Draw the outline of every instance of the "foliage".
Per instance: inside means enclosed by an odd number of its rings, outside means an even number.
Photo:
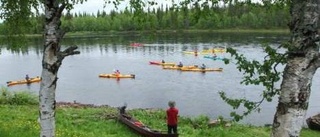
[[[278,72],[278,66],[286,64],[286,58],[287,54],[283,53],[279,53],[278,50],[273,48],[268,45],[263,45],[264,50],[267,54],[264,59],[264,60],[260,62],[256,60],[251,61],[245,57],[241,54],[238,54],[235,50],[231,48],[227,48],[227,52],[231,54],[231,56],[235,58],[236,62],[237,68],[240,72],[243,72],[243,79],[240,84],[251,85],[261,85],[265,88],[262,93],[262,98],[258,101],[253,101],[245,99],[246,98],[240,99],[234,99],[228,98],[224,92],[218,92],[223,100],[235,109],[238,109],[241,105],[247,109],[243,114],[239,114],[234,111],[229,114],[234,118],[234,120],[238,121],[249,114],[253,111],[260,111],[259,105],[265,100],[271,102],[274,96],[279,94],[280,89],[275,86],[276,82],[280,81],[281,72]],[[225,60],[226,64],[230,63],[229,60]]]
[[[0,17],[3,21],[4,19],[4,23],[6,26],[8,35],[23,34],[27,28],[31,26],[30,17],[31,16],[35,15],[34,14],[32,11],[33,7],[35,10],[39,6],[37,0],[2,0],[1,3]]]
[[[164,5],[159,5],[156,3],[149,4],[140,2],[132,4],[139,8],[135,10],[131,7],[126,8],[122,11],[111,11],[109,14],[104,11],[97,11],[96,15],[92,15],[87,13],[72,13],[68,11],[62,16],[62,28],[68,32],[85,31],[120,31],[163,30],[175,30],[188,29],[207,30],[230,29],[287,29],[287,23],[289,19],[288,6],[286,5],[280,6],[272,3],[268,8],[260,4],[239,2],[230,4],[226,7],[222,7],[216,3],[206,8],[200,8],[196,5],[187,8],[188,4],[183,2],[181,5],[174,5],[170,6]],[[43,15],[31,16],[33,17],[29,21],[29,26],[25,28],[25,32],[30,34],[41,33],[43,32]],[[6,34],[6,25],[0,25],[0,34]],[[148,9],[141,9],[140,5],[147,5]]]
[[[57,120],[57,128],[56,137],[97,137],[95,136],[103,137],[139,137],[134,132],[118,121],[114,119],[117,112],[116,108],[106,107],[86,107],[82,108],[68,107],[58,107],[56,112]],[[39,136],[38,111],[38,105],[0,105],[0,136],[11,137],[24,137]],[[204,116],[201,116],[192,118],[184,117],[179,117],[179,125],[178,129],[181,136],[186,137],[212,136],[217,137],[269,137],[270,128],[264,127],[257,127],[245,125],[240,125],[235,123],[230,127],[219,126],[210,128],[206,126],[208,118]],[[151,127],[158,129],[166,130],[164,114],[165,114],[163,110],[152,110],[134,109],[127,112],[133,115],[143,123]],[[301,137],[317,137],[319,133],[308,129],[303,129],[302,132]],[[191,118],[196,123],[200,124],[199,128],[195,128],[191,122]]]
[[[38,99],[36,95],[32,94],[31,93],[26,91],[18,92],[13,92],[7,91],[9,90],[5,88],[1,88],[0,91],[0,104],[20,105],[34,105],[38,104]]]
[[[23,34],[24,34],[29,32],[29,28],[33,25],[31,17],[35,15],[32,11],[32,9],[36,9],[38,8],[35,8],[39,6],[37,0],[1,0],[0,11],[0,19],[3,20],[3,25],[0,26],[4,28],[0,31],[7,36],[6,42],[10,44],[10,48],[15,49],[25,46],[24,44],[26,40]],[[37,9],[36,12],[38,12]]]

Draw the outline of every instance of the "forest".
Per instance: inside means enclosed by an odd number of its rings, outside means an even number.
[[[62,27],[65,31],[70,32],[95,31],[145,31],[168,30],[210,30],[233,29],[287,29],[287,24],[290,18],[289,10],[289,6],[287,5],[275,3],[263,3],[265,4],[246,2],[237,2],[220,5],[222,4],[214,3],[211,5],[204,5],[197,3],[190,5],[177,7],[177,5],[170,6],[166,5],[160,5],[155,8],[148,8],[135,13],[132,9],[127,8],[121,11],[113,10],[109,13],[105,11],[99,11],[95,14],[81,13],[74,13],[68,12],[63,15],[62,20]],[[23,32],[29,34],[41,34],[43,31],[43,23],[44,15],[36,14],[28,21],[28,28]],[[8,33],[6,28],[6,22],[0,23],[0,36]]]

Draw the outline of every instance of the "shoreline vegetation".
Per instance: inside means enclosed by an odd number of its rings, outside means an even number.
[[[143,31],[84,31],[68,32],[65,34],[65,38],[71,37],[75,37],[79,36],[84,37],[91,37],[91,35],[114,35],[135,34],[140,34],[138,33],[144,34],[148,34],[153,33],[151,34],[174,33],[264,33],[268,34],[269,33],[289,35],[289,30],[287,29],[227,29],[207,30],[193,30],[187,29],[189,30],[163,30]],[[26,37],[42,37],[43,34],[25,34]],[[7,37],[4,35],[0,35],[0,37]]]
[[[139,137],[139,135],[117,120],[117,116],[118,112],[117,107],[111,107],[107,105],[101,105],[83,104],[75,102],[57,102],[56,107],[56,137],[112,137]],[[37,97],[27,92],[12,92],[2,88],[0,91],[0,136],[11,137],[24,137],[39,136],[40,127],[38,121],[39,110],[38,106]],[[268,137],[271,131],[271,127],[246,125],[233,122],[227,123],[222,122],[213,126],[209,126],[208,123],[210,120],[207,116],[185,117],[180,116],[178,131],[181,137],[198,137],[202,136],[225,137]],[[150,127],[162,131],[166,131],[165,110],[161,109],[135,109],[127,110],[128,113]],[[319,135],[319,131],[314,131],[307,128],[303,128],[300,137],[316,137]],[[221,116],[221,121],[224,121]]]
[[[290,20],[290,5],[285,4],[271,3],[266,4],[258,3],[253,3],[245,1],[231,2],[232,3],[227,2],[223,5],[216,3],[204,3],[192,2],[189,4],[183,3],[176,5],[172,0],[172,4],[166,5],[168,4],[148,7],[148,10],[137,11],[131,8],[126,8],[122,10],[112,10],[109,12],[99,10],[95,13],[73,13],[67,12],[62,14],[60,28],[69,32],[81,32],[108,31],[112,30],[117,32],[122,31],[145,31],[172,30],[176,31],[185,30],[207,30],[211,31],[224,30],[256,30],[263,29],[267,30],[288,29],[288,24]],[[0,34],[19,34],[23,33],[28,34],[41,34],[44,28],[43,24],[44,16],[43,14],[38,14],[25,20],[18,25],[22,26],[18,28],[14,25],[7,22],[0,23]],[[10,31],[11,27],[14,31]]]
[[[87,31],[71,32],[67,32],[65,36],[66,38],[71,37],[78,36],[95,35],[100,35],[98,34],[105,35],[111,35],[138,34],[155,34],[178,33],[221,33],[266,33],[283,34],[287,35],[289,34],[289,30],[283,29],[227,29],[209,30],[192,30],[188,29],[190,30],[163,30],[145,31],[107,31],[109,32],[103,31],[91,31],[93,32]]]

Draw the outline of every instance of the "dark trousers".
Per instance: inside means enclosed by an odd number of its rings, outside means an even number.
[[[177,134],[177,125],[167,125],[168,129],[168,134],[173,134],[171,133]]]

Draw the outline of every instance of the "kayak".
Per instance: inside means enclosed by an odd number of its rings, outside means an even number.
[[[168,66],[175,66],[176,64],[171,62],[165,63],[160,62],[156,61],[149,61],[149,64],[153,65],[157,65]]]
[[[40,82],[41,80],[42,79],[38,76],[34,78],[31,78],[27,81],[26,79],[22,80],[10,81],[6,82],[7,84],[7,86],[9,86],[21,84],[28,84],[36,82]]]
[[[187,51],[183,51],[184,54],[192,54],[197,55],[195,54],[199,55],[202,54],[200,55],[212,54],[208,52],[201,52]]]
[[[215,56],[210,56],[206,55],[208,56],[204,56],[204,58],[215,60],[224,60],[226,58]]]
[[[141,43],[131,43],[130,46],[137,47],[143,46],[143,44]]]
[[[133,74],[121,74],[117,76],[118,75],[112,74],[99,74],[99,77],[104,78],[135,78],[135,75]]]
[[[191,51],[183,51],[183,53],[188,54],[194,54],[195,55],[196,54],[201,55],[205,55],[215,53],[222,53],[226,52],[226,49],[222,48],[224,49],[214,49],[204,50],[199,52]]]
[[[201,52],[208,53],[221,53],[226,52],[226,48],[215,48],[213,49],[204,50]]]
[[[198,66],[197,65],[187,66],[180,67],[176,65],[174,66],[163,66],[163,69],[171,69],[180,70],[182,68],[187,68],[191,69],[194,68],[198,68]]]
[[[182,68],[179,70],[184,71],[188,71],[201,72],[205,72],[209,71],[207,72],[214,71],[219,71],[219,72],[223,71],[223,68],[208,68],[204,69],[198,68]]]

